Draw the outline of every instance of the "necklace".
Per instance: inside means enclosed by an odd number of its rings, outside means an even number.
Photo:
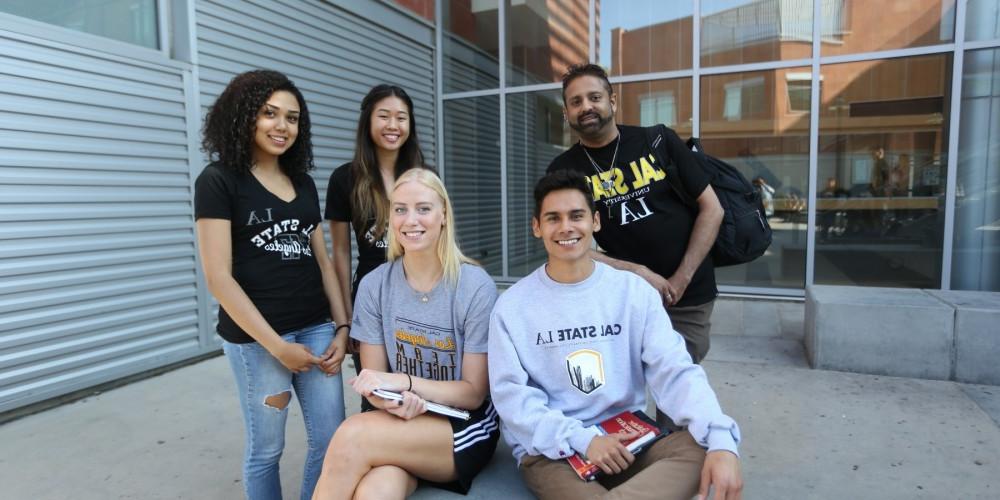
[[[424,291],[418,290],[413,282],[407,277],[405,265],[401,265],[403,272],[404,280],[406,280],[415,298],[420,302],[425,304],[428,303],[435,294],[440,281],[444,277],[440,274],[437,274],[437,278],[433,280],[428,290]]]
[[[613,172],[614,167],[618,152],[621,140],[621,133],[619,132],[616,139],[616,144],[611,162],[607,170],[602,170],[589,153],[588,148],[580,142],[580,144],[585,154],[593,167],[598,173],[598,177],[600,181],[601,188],[605,191],[610,191],[613,187],[614,184],[611,178],[610,172]]]

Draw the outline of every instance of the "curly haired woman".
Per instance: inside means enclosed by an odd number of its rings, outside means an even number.
[[[258,69],[234,77],[207,114],[203,134],[203,148],[214,161],[205,167],[195,183],[195,214],[200,256],[209,290],[220,304],[217,331],[224,341],[224,351],[234,373],[245,426],[243,480],[246,496],[251,499],[282,498],[278,463],[283,450],[285,423],[293,390],[305,420],[308,448],[300,497],[310,499],[319,474],[328,443],[345,416],[340,368],[345,353],[349,327],[337,276],[326,254],[316,186],[307,172],[313,168],[309,114],[302,94],[284,74]]]

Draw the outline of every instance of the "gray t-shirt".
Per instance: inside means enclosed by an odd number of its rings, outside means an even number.
[[[443,381],[461,380],[462,353],[487,353],[489,320],[497,294],[495,283],[482,268],[469,264],[462,264],[456,286],[452,286],[443,279],[429,293],[416,292],[406,280],[401,259],[381,265],[363,278],[358,289],[351,332],[351,337],[364,343],[385,345],[390,371],[410,374],[417,377]]]

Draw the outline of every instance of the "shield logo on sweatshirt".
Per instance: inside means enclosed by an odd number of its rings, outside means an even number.
[[[572,385],[585,394],[590,394],[605,384],[602,353],[591,349],[580,349],[566,356],[567,370]]]

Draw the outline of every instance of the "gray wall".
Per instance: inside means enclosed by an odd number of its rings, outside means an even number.
[[[191,184],[205,162],[197,146],[204,111],[234,74],[258,66],[287,72],[303,90],[312,112],[318,170],[314,174],[322,197],[330,171],[351,156],[359,100],[371,85],[385,80],[405,86],[414,99],[425,151],[434,160],[433,28],[384,4],[364,1],[323,2],[309,1],[196,2],[192,11],[174,4],[170,36],[181,49],[154,51],[0,13],[0,412],[9,410],[217,350],[214,310],[199,274],[193,226]]]

